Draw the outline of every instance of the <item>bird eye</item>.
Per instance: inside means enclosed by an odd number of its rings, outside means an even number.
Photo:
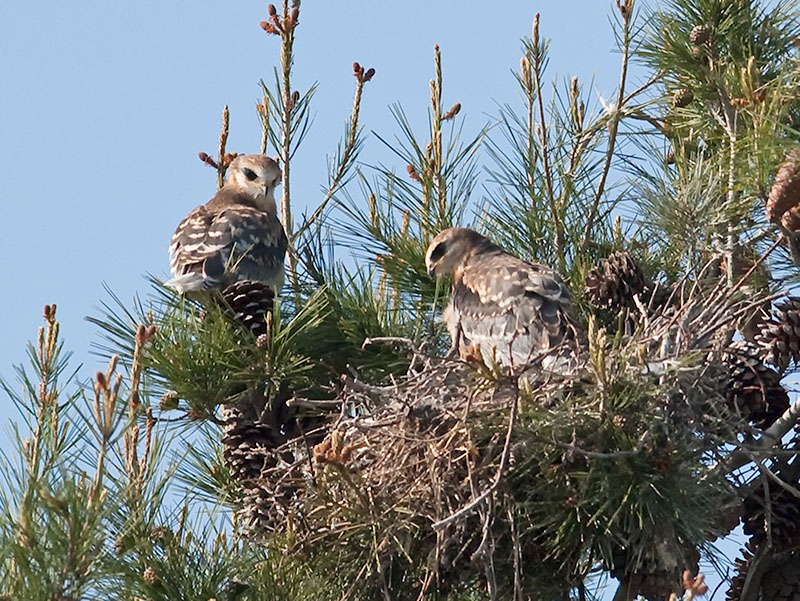
[[[430,256],[430,261],[433,263],[437,262],[445,253],[446,249],[446,242],[441,242],[435,247]]]
[[[243,168],[243,172],[246,178],[250,181],[254,181],[257,177],[256,173],[252,170],[248,168]]]

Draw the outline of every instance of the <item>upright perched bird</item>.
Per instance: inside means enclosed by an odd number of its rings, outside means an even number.
[[[481,357],[487,365],[496,364],[513,367],[522,367],[535,362],[547,368],[554,368],[574,359],[577,337],[568,289],[559,275],[548,267],[518,259],[472,229],[450,228],[441,232],[433,239],[426,253],[426,268],[430,275],[452,274],[454,278],[452,296],[443,316],[452,340],[452,347],[462,358]]]
[[[165,283],[182,293],[216,288],[221,289],[237,281],[250,280],[265,284],[277,295],[284,283],[284,259],[287,246],[287,237],[277,215],[274,191],[281,179],[281,170],[275,161],[262,154],[237,156],[230,164],[227,179],[223,186],[209,202],[194,209],[181,221],[173,235],[169,250],[171,271],[174,277]]]

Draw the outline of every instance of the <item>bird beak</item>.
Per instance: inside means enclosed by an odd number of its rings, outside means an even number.
[[[435,265],[426,265],[427,272],[429,276],[433,278],[435,275]]]

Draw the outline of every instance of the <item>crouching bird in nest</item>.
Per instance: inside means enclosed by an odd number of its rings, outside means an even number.
[[[562,372],[574,366],[579,347],[577,330],[572,312],[570,295],[566,284],[556,272],[543,265],[525,261],[509,253],[479,233],[467,228],[449,228],[439,233],[428,247],[425,260],[428,274],[432,276],[453,274],[453,287],[450,300],[442,315],[451,337],[451,353],[456,353],[463,359],[480,359],[487,365],[498,365],[514,369],[537,366],[547,370]]]

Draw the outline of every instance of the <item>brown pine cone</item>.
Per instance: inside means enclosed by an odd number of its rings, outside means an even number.
[[[775,179],[766,202],[766,216],[773,223],[782,223],[789,231],[798,231],[800,224],[800,217],[796,211],[792,211],[800,202],[800,160],[800,147],[796,147],[789,153],[776,174]]]
[[[773,549],[776,553],[797,548],[800,544],[800,499],[789,490],[770,480],[760,480],[752,482],[751,493],[744,499],[743,526],[744,533],[750,535],[753,545],[758,546],[766,543],[768,520]],[[791,489],[800,490],[800,485],[796,476],[786,477],[779,471],[776,475]]]
[[[777,420],[789,406],[789,396],[780,383],[782,377],[776,371],[764,365],[758,357],[758,349],[750,343],[740,341],[731,345],[731,350],[723,356],[723,361],[727,364],[729,371],[729,384],[726,394],[728,408],[760,429],[765,429]]]
[[[601,262],[600,266],[592,270],[587,276],[585,282],[586,292],[592,304],[598,307],[607,309],[634,308],[635,304],[633,299],[634,295],[642,296],[649,283],[646,279],[639,265],[632,259],[628,253],[619,251],[613,253]]]
[[[704,45],[710,38],[711,28],[705,25],[697,25],[693,27],[689,35],[690,42],[696,46]]]
[[[275,293],[271,288],[260,282],[249,280],[243,280],[230,285],[222,291],[222,296],[232,312],[235,320],[249,330],[257,337],[267,332],[267,319],[273,308]]]
[[[682,88],[675,91],[673,95],[672,102],[672,108],[682,108],[688,106],[694,99],[694,95],[691,89],[686,88]]]
[[[726,595],[726,601],[739,601],[754,557],[754,545],[749,541],[741,551],[742,557],[735,558],[734,565],[734,575],[731,581],[729,589]]]
[[[756,598],[763,601],[794,601],[800,598],[800,551],[795,550],[787,553],[780,553],[762,560],[768,563],[763,570],[758,570],[761,574],[758,582],[750,582],[751,590],[757,591]],[[740,601],[746,581],[754,559],[757,547],[750,540],[745,548],[741,549],[742,557],[736,559],[734,563],[735,574],[731,580],[730,587],[726,595],[726,601]]]
[[[764,360],[776,366],[783,373],[793,360],[796,365],[800,363],[800,298],[790,297],[784,302],[778,306],[770,319],[762,324],[760,332],[756,337],[756,342],[760,348],[760,353]]]

